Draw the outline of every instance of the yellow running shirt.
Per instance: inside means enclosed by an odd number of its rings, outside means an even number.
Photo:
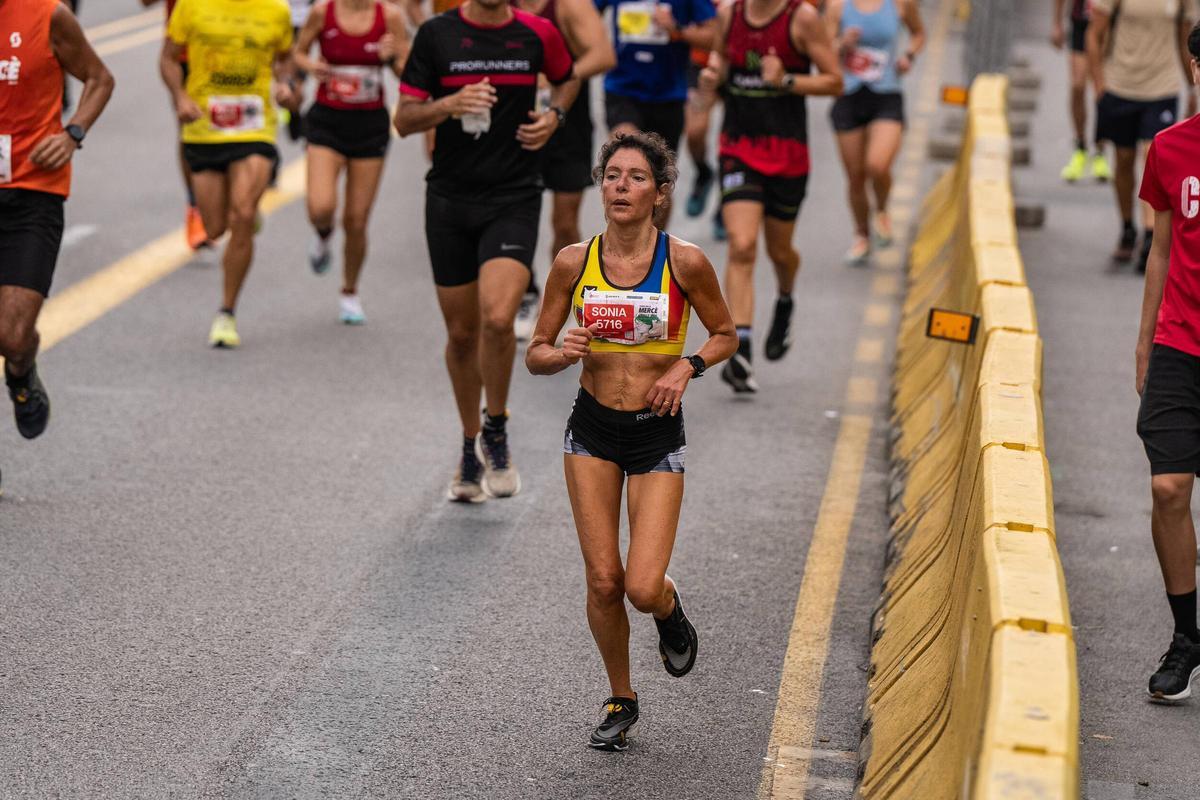
[[[274,61],[277,55],[291,49],[293,36],[289,6],[284,0],[178,0],[168,22],[167,36],[174,42],[187,47],[189,71],[185,89],[203,113],[201,119],[183,126],[182,141],[188,144],[213,144],[255,142],[274,143],[278,116],[271,95]]]

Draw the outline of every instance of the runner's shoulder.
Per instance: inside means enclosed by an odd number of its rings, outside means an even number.
[[[670,239],[670,261],[672,273],[681,284],[686,284],[689,276],[693,276],[714,270],[712,263],[702,248],[697,245],[672,235]]]
[[[588,239],[580,242],[568,245],[560,250],[556,256],[552,265],[552,271],[567,272],[573,282],[584,267],[590,245],[592,240]]]

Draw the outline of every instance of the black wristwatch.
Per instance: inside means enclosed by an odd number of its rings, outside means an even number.
[[[698,354],[685,357],[685,360],[689,362],[693,369],[693,373],[692,378],[698,378],[702,377],[707,367],[705,361]]]
[[[72,124],[65,127],[65,132],[75,141],[78,150],[82,148],[82,143],[86,135],[86,131],[79,125]]]
[[[557,118],[558,126],[561,127],[566,123],[566,113],[560,106],[551,106],[547,109],[554,112]]]

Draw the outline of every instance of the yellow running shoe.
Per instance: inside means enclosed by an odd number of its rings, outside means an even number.
[[[1076,149],[1073,154],[1067,165],[1061,170],[1061,176],[1063,180],[1073,183],[1083,178],[1088,165],[1087,153],[1081,149]]]
[[[1111,178],[1111,169],[1107,160],[1103,153],[1097,152],[1092,157],[1090,164],[1090,169],[1092,177],[1099,182],[1108,182]]]
[[[226,312],[220,312],[214,320],[209,335],[209,345],[215,348],[237,348],[240,344],[240,338],[236,328],[236,322],[234,316]]]

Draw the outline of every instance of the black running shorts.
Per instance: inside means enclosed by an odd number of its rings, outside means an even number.
[[[536,249],[541,206],[541,192],[510,198],[494,198],[483,200],[445,197],[428,188],[426,195],[425,222],[427,243],[436,286],[450,287],[468,284],[478,280],[481,264],[497,258],[513,258],[531,269]]]
[[[279,161],[278,151],[273,144],[261,142],[244,142],[238,143],[198,144],[183,143],[183,157],[193,173],[211,171],[226,173],[233,163],[257,155],[269,158],[277,168]]]
[[[1137,420],[1137,431],[1142,440],[1153,474],[1200,473],[1200,358],[1161,344],[1154,344],[1152,351]]]
[[[14,189],[0,189],[0,285],[17,286],[35,291],[44,296],[48,296],[60,248],[64,225],[64,196],[20,188]]]
[[[905,120],[902,94],[898,92],[877,93],[864,86],[852,94],[839,97],[834,103],[831,110],[831,121],[836,132],[847,132],[864,127],[878,120],[894,120],[903,124]]]
[[[366,110],[350,109],[337,109],[315,102],[305,117],[305,137],[309,145],[324,147],[333,150],[347,159],[382,159],[386,154],[391,138],[391,124],[387,110],[383,108]]]
[[[1174,124],[1178,118],[1178,98],[1174,96],[1148,101],[1126,99],[1107,91],[1097,102],[1096,141],[1108,141],[1118,148],[1133,148],[1140,142],[1152,140],[1156,134]]]
[[[610,131],[623,124],[631,124],[641,131],[659,133],[674,152],[678,152],[684,129],[684,101],[647,102],[621,95],[606,93],[605,100],[607,125]]]
[[[569,193],[580,192],[592,185],[592,163],[595,153],[593,140],[594,128],[590,108],[589,82],[584,81],[579,94],[569,110],[563,127],[557,131],[545,147],[542,175],[545,188],[551,191]]]
[[[581,386],[568,421],[564,439],[564,454],[595,457],[615,463],[626,475],[664,472],[682,474],[685,470],[686,446],[682,410],[674,416],[658,416],[647,408],[640,411],[620,411],[603,406]]]
[[[806,194],[808,175],[794,177],[768,176],[749,167],[739,160],[730,156],[721,156],[720,161],[721,183],[721,205],[737,201],[749,201],[763,204],[765,215],[785,221],[794,221],[797,217]]]
[[[1087,20],[1079,20],[1071,19],[1070,44],[1072,52],[1082,54],[1086,54],[1086,32],[1089,24]]]

